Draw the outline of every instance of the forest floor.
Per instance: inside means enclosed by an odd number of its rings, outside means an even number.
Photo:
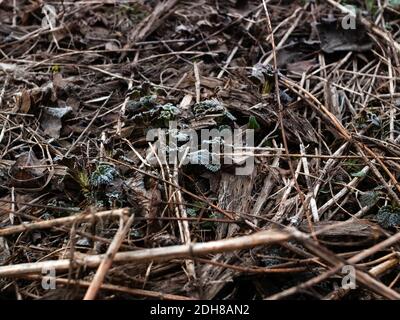
[[[246,0],[84,1],[0,0],[0,299],[301,299],[400,299],[400,111],[400,1],[367,0],[347,1],[345,6],[334,0]],[[202,132],[214,134],[197,140],[191,137]],[[179,161],[170,161],[175,151]]]

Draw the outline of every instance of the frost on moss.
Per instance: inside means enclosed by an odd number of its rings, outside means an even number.
[[[135,112],[136,111],[143,108],[148,109],[154,108],[157,104],[156,102],[157,96],[155,95],[149,95],[140,98],[139,101],[132,101],[132,100],[127,103],[127,111]]]
[[[236,119],[223,105],[223,104],[216,99],[209,99],[211,100],[206,100],[196,104],[193,107],[193,112],[196,117],[197,117],[218,113],[222,114],[222,115],[230,120],[235,121]]]
[[[390,228],[395,227],[400,225],[400,208],[387,205],[389,206],[384,206],[380,208],[376,216],[376,219],[379,224],[380,225],[385,228]]]
[[[162,105],[160,107],[161,111],[160,112],[159,119],[166,121],[174,120],[179,113],[179,109],[177,107],[170,103],[166,103],[168,104]]]
[[[103,186],[107,185],[113,181],[117,174],[117,173],[116,169],[112,166],[107,164],[99,164],[91,175],[90,179],[92,186],[97,187]]]

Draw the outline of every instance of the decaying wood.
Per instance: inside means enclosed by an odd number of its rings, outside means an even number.
[[[114,292],[119,292],[134,296],[165,300],[175,300],[179,301],[186,300],[195,300],[195,298],[157,292],[141,289],[131,288],[115,285],[102,283],[101,286],[101,290],[109,291]],[[60,278],[55,279],[57,284],[70,285],[85,287],[89,287],[92,282],[84,281],[79,281]],[[38,280],[42,280],[43,276],[39,275],[25,275],[24,278],[29,279]]]
[[[128,36],[129,41],[128,48],[135,44],[135,43],[143,40],[155,30],[160,27],[160,26],[169,15],[173,13],[173,9],[180,0],[167,0],[167,1],[159,3],[150,14],[144,19],[141,22]]]
[[[213,253],[226,252],[250,248],[260,245],[264,245],[286,241],[292,237],[289,233],[274,231],[264,231],[247,236],[233,238],[202,243],[195,243],[188,245],[181,245],[162,248],[147,249],[129,252],[120,252],[115,255],[113,260],[115,263],[122,262],[140,263],[152,261],[162,261],[179,258],[189,258],[193,256],[200,256]],[[72,262],[68,259],[47,261],[6,266],[0,266],[0,277],[17,276],[23,274],[40,273],[44,270],[54,269],[55,270],[68,270]],[[76,255],[75,264],[93,268],[98,266],[103,260],[106,255]]]
[[[383,235],[383,234],[378,225],[367,220],[357,219],[345,224],[339,222],[331,221],[322,221],[314,224],[314,228],[315,232],[318,232],[320,236],[347,237],[345,236],[362,237],[376,239]],[[299,230],[306,232],[310,231],[308,226],[306,223],[302,223],[299,227]]]
[[[222,174],[219,186],[218,206],[225,209],[225,210],[245,213],[249,211],[251,202],[251,193],[253,186],[253,180],[256,173],[256,168],[251,176],[240,176],[240,177],[227,173]],[[205,265],[199,273],[202,285],[203,299],[211,299],[215,297],[221,289],[225,286],[226,282],[230,281],[235,272],[229,269],[219,269],[215,268],[211,265]],[[237,225],[220,224],[217,229],[218,239],[224,239],[233,237],[239,229]],[[218,254],[213,257],[212,261],[222,263],[234,264],[238,262],[235,254],[229,253]]]
[[[111,266],[115,257],[116,253],[118,252],[123,241],[129,231],[132,224],[134,220],[134,215],[132,215],[126,222],[122,216],[120,219],[120,226],[114,238],[109,247],[103,260],[102,260],[84,297],[84,300],[94,300],[103,282],[105,277],[108,270]]]

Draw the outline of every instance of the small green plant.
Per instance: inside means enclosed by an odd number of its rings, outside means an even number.
[[[217,226],[218,224],[212,221],[206,221],[201,224],[202,228],[206,230],[214,230]],[[211,219],[220,219],[222,218],[221,214],[213,212],[209,215],[210,220]]]
[[[80,188],[84,194],[86,194],[90,192],[90,179],[87,171],[83,168],[78,168],[71,170],[69,173],[72,178],[79,184]]]
[[[91,185],[96,188],[107,185],[113,181],[117,174],[116,170],[113,166],[106,164],[99,164],[91,175],[90,180]]]
[[[356,177],[362,177],[366,175],[361,171],[363,167],[363,165],[359,163],[360,162],[356,159],[350,159],[344,162],[344,168],[351,176]]]
[[[113,184],[118,177],[118,173],[115,167],[106,163],[101,163],[90,164],[85,160],[74,158],[69,158],[67,159],[63,159],[59,162],[67,167],[67,174],[63,179],[66,184],[71,186],[71,188],[83,195],[88,203],[98,206],[111,206],[121,198],[121,190],[116,188]]]
[[[195,202],[194,202],[192,207],[186,209],[187,214],[191,217],[195,218],[199,217],[200,213],[205,209],[205,204],[201,202],[197,201]],[[211,230],[215,229],[217,224],[215,222],[211,221],[205,221],[201,223],[201,228],[207,230]],[[218,213],[213,212],[208,215],[208,218],[215,219],[219,219],[223,217]],[[207,217],[207,214],[203,216]]]
[[[127,110],[130,111],[134,112],[141,109],[148,109],[148,110],[155,107],[157,103],[156,104],[157,96],[155,95],[147,95],[147,96],[140,97],[138,101],[134,100],[128,101],[127,106]],[[131,94],[136,96],[140,94],[140,92],[138,91],[134,91],[136,92]]]
[[[256,81],[258,85],[262,85],[262,87],[261,91],[262,95],[268,95],[273,91],[274,87],[275,77],[275,73],[273,67],[270,65],[264,65],[260,63],[254,65],[252,69],[251,78],[255,81]]]
[[[365,0],[366,7],[368,11],[372,14],[375,14],[376,12],[377,7],[375,1],[376,0]]]
[[[388,205],[380,208],[376,216],[376,219],[379,224],[380,225],[385,228],[391,228],[396,227],[400,225],[400,208],[394,206]]]
[[[217,114],[221,114],[226,118],[232,121],[235,121],[236,119],[223,105],[223,104],[216,99],[212,99],[210,100],[206,100],[196,104],[193,107],[193,113],[194,113],[196,117],[201,117],[206,115]]]
[[[390,0],[388,1],[389,5],[390,5],[394,7],[396,7],[400,6],[400,0]]]
[[[270,94],[273,88],[273,82],[268,80],[264,82],[262,90],[262,95],[266,95]]]
[[[219,171],[221,169],[221,165],[219,164],[208,164],[204,165],[205,168],[210,171],[214,172],[214,173]]]
[[[256,116],[250,116],[249,118],[248,127],[249,129],[253,129],[255,130],[260,129],[260,126],[255,117]]]
[[[361,178],[366,176],[366,173],[363,171],[359,171],[357,172],[351,173],[351,176],[354,177],[359,177]]]
[[[124,16],[128,16],[131,21],[138,22],[142,21],[148,14],[140,5],[134,3],[130,3],[129,5],[120,4],[119,11],[117,11],[117,18],[118,16],[120,21],[126,17]]]
[[[55,64],[51,66],[51,72],[54,73],[59,73],[61,70],[61,66],[57,64]]]
[[[379,197],[379,193],[375,191],[371,190],[373,191],[368,191],[364,193],[360,196],[360,203],[363,207],[367,206],[369,207],[373,205],[378,201]]]
[[[168,103],[166,104],[161,106],[161,111],[159,116],[158,119],[162,120],[166,126],[168,126],[168,122],[175,119],[178,114],[179,114],[179,110],[177,107],[170,103]]]
[[[192,217],[196,217],[197,215],[198,209],[196,208],[187,208],[186,211],[188,216]]]

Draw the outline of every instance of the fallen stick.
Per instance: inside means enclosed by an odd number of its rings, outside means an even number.
[[[173,7],[177,4],[179,0],[168,0],[164,2],[159,2],[155,8],[153,9],[152,13],[145,18],[136,26],[128,37],[129,41],[128,43],[128,47],[132,47],[136,42],[144,40],[144,39],[158,28],[169,15],[173,13]]]
[[[303,245],[321,259],[331,265],[330,269],[323,273],[299,285],[294,286],[271,296],[266,298],[269,300],[276,300],[285,298],[303,289],[305,289],[315,285],[337,273],[339,273],[343,266],[348,265],[352,265],[366,258],[374,253],[400,241],[400,233],[397,234],[389,238],[358,254],[347,260],[343,259],[324,247],[315,242],[314,242],[307,238],[302,238]],[[377,280],[364,271],[356,269],[355,274],[357,281],[361,283],[375,293],[389,299],[400,299],[400,294]],[[393,261],[388,263],[391,267]],[[385,265],[386,269],[388,266],[386,263]]]
[[[200,256],[213,253],[219,253],[251,248],[262,245],[278,243],[287,241],[293,237],[293,234],[281,231],[270,230],[266,231],[262,231],[246,236],[202,243],[194,243],[187,245],[180,245],[151,249],[147,249],[117,253],[112,261],[117,262],[133,262],[142,263],[152,261],[156,261],[169,260],[179,258],[189,258],[195,256]],[[71,259],[64,259],[60,260],[53,260],[4,266],[0,266],[0,277],[15,276],[33,273],[40,273],[44,270],[68,270],[71,266]],[[73,263],[75,266],[80,265],[92,268],[98,267],[105,257],[105,255],[80,255],[76,254],[76,259]]]
[[[399,263],[398,259],[396,258],[392,258],[372,268],[368,271],[372,276],[377,277],[382,274],[391,269],[396,267]],[[349,293],[351,289],[349,288],[344,288],[340,287],[335,290],[322,299],[325,300],[338,300],[342,298],[348,293]]]
[[[124,239],[126,235],[130,230],[130,228],[134,220],[134,215],[130,215],[132,216],[125,222],[123,217],[120,218],[120,227],[117,232],[106,253],[105,257],[100,264],[94,277],[84,297],[84,300],[94,300],[103,282],[107,272],[110,268],[112,264],[114,258],[116,254],[121,246]]]
[[[130,210],[129,208],[124,208],[122,209],[110,210],[93,213],[83,213],[66,217],[51,220],[41,221],[29,223],[25,223],[18,225],[0,229],[0,236],[5,236],[26,231],[36,230],[41,229],[47,229],[52,227],[70,225],[77,221],[83,222],[92,220],[97,219],[109,217],[117,217],[129,214]]]
[[[198,300],[194,297],[188,297],[172,294],[157,292],[143,289],[124,287],[119,285],[107,284],[102,284],[100,288],[102,290],[125,293],[134,296],[153,298],[163,300],[176,300],[180,301],[185,300]],[[59,284],[68,285],[77,285],[83,287],[89,287],[91,283],[87,281],[77,280],[73,280],[61,278],[58,278],[54,280]],[[35,280],[42,280],[44,276],[40,275],[25,275],[23,278]]]
[[[337,133],[339,135],[347,141],[356,140],[352,142],[357,145],[356,146],[361,148],[371,155],[378,162],[382,168],[387,174],[399,193],[400,191],[400,185],[396,178],[381,159],[377,156],[375,152],[373,151],[360,141],[357,140],[358,136],[356,135],[352,135],[338,120],[335,115],[330,112],[325,105],[320,102],[314,95],[291,80],[287,78],[281,77],[280,82],[289,89],[293,91],[301,97],[321,115],[324,122],[326,122],[328,126],[331,126]],[[394,200],[398,203],[396,198],[392,200]],[[391,193],[388,189],[389,194]]]
[[[87,215],[85,216],[79,216],[75,215],[70,217],[65,218],[58,218],[51,220],[40,220],[36,222],[26,222],[21,225],[12,226],[0,229],[0,236],[7,236],[12,234],[24,232],[25,231],[40,230],[53,228],[61,225],[64,227],[77,221],[81,222],[92,221],[93,219],[108,218],[116,218],[120,217],[120,212],[117,210],[128,210],[126,213],[127,215],[129,211],[129,208],[122,209],[114,210],[112,212],[108,211],[104,211],[92,214],[92,216]],[[170,217],[156,217],[152,218],[146,217],[135,217],[135,221],[152,221],[156,220],[161,221],[185,221],[199,223],[199,217],[188,217],[184,218]],[[208,218],[201,217],[200,221],[208,222],[229,223],[237,223],[237,221],[233,221],[228,219]],[[79,234],[88,237],[83,231]],[[97,241],[101,238],[97,237]]]

